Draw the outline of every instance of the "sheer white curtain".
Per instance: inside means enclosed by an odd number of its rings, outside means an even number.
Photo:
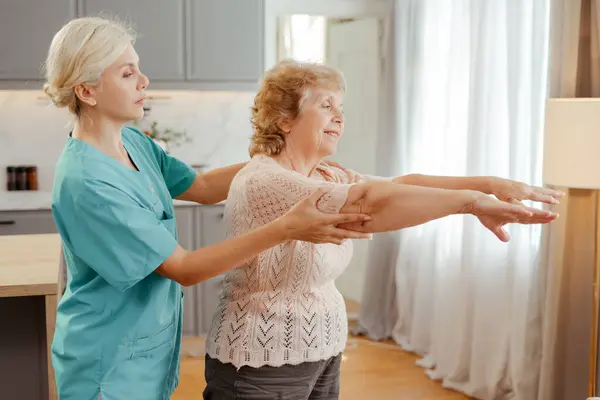
[[[541,181],[541,165],[543,110],[546,96],[549,0],[397,0],[396,5],[396,83],[398,159],[395,169],[400,175],[414,172],[438,175],[495,175],[539,185]],[[442,379],[444,385],[482,399],[536,399],[541,344],[538,260],[541,230],[538,226],[510,226],[511,242],[506,244],[500,242],[473,218],[457,216],[403,231],[400,235],[399,255],[396,264],[396,283],[398,318],[393,334],[394,339],[406,348],[424,356],[419,362],[432,378]]]

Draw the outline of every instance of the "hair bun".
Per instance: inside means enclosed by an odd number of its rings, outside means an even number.
[[[55,106],[59,108],[63,108],[67,107],[70,111],[75,112],[78,108],[78,102],[75,95],[73,89],[69,88],[58,89],[57,87],[52,85],[46,82],[43,87],[44,92],[51,100]]]
[[[56,106],[59,106],[59,99],[56,94],[56,90],[52,88],[50,84],[46,82],[43,86],[43,91],[50,99]]]

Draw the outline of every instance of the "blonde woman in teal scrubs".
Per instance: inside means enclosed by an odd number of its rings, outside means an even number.
[[[52,212],[63,242],[69,277],[65,292],[58,306],[55,337],[52,346],[52,357],[60,400],[141,400],[168,399],[178,384],[182,317],[182,285],[191,285],[222,273],[287,240],[302,240],[317,243],[339,243],[346,238],[362,238],[368,235],[336,228],[338,224],[369,220],[367,216],[356,214],[330,215],[319,212],[315,205],[324,192],[318,192],[299,203],[289,212],[273,222],[232,240],[189,252],[178,246],[172,198],[210,204],[225,200],[232,179],[244,164],[227,167],[199,175],[185,164],[167,154],[145,135],[124,123],[142,117],[144,93],[149,81],[140,71],[132,33],[116,23],[102,19],[84,18],[69,22],[54,36],[47,58],[45,92],[58,107],[66,107],[75,115],[75,123],[57,165],[52,198]]]

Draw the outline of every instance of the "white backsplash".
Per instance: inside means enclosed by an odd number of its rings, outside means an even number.
[[[250,110],[254,96],[254,92],[148,92],[157,98],[146,103],[152,108],[147,117],[149,121],[141,121],[142,126],[152,120],[157,120],[159,128],[185,129],[192,141],[177,148],[171,149],[171,154],[190,164],[208,164],[210,169],[248,160],[249,139],[251,135]],[[35,91],[0,91],[0,184],[0,194],[6,190],[6,165],[38,165],[39,191],[51,191],[54,173],[54,166],[62,150],[71,125],[71,118],[66,110],[49,105],[42,93]]]

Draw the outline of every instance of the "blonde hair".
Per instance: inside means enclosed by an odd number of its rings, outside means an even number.
[[[296,61],[292,60],[283,60],[276,65],[265,74],[261,88],[255,96],[251,119],[254,132],[252,136],[249,151],[251,157],[258,153],[273,156],[279,154],[285,146],[285,136],[281,129],[280,124],[284,119],[293,120],[300,114],[304,100],[308,97],[311,88],[324,88],[345,92],[346,86],[343,74],[339,70],[322,64]]]
[[[72,20],[62,27],[54,36],[50,46],[44,68],[46,81],[43,90],[58,108],[67,107],[74,115],[79,116],[81,111],[80,102],[75,93],[74,88],[81,84],[95,86],[99,84],[103,71],[117,59],[126,49],[128,45],[135,43],[135,32],[119,21],[96,17],[85,17]]]

